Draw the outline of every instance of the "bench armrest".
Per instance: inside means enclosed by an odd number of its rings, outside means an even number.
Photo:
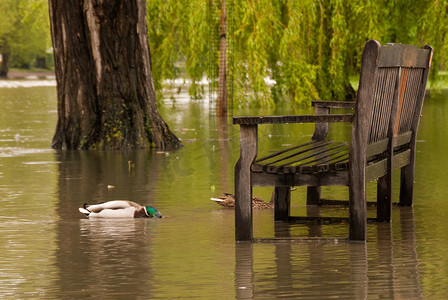
[[[322,115],[303,115],[281,116],[247,116],[233,117],[233,124],[245,125],[268,124],[276,124],[299,123],[317,123],[340,122],[353,122],[353,114],[331,114],[333,115],[324,114]]]
[[[314,100],[316,101],[312,101],[312,106],[318,108],[316,107],[323,108],[344,108],[355,109],[356,105],[356,102],[340,101],[326,101]]]

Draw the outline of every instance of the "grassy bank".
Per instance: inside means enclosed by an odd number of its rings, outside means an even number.
[[[33,78],[31,79],[39,78],[46,79],[50,78],[54,78],[55,75],[53,70],[36,68],[27,69],[11,68],[8,73],[7,76],[8,79],[28,79]]]

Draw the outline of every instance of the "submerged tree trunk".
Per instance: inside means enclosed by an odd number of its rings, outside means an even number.
[[[145,0],[110,0],[106,1],[86,0],[49,0],[50,13],[58,97],[58,122],[52,145],[56,149],[130,149],[152,147],[170,149],[179,147],[180,142],[170,130],[157,111],[155,90],[153,85],[147,29]]]
[[[2,60],[0,66],[0,78],[6,78],[9,71],[10,56],[10,52],[8,44],[4,41],[0,45],[0,53],[2,56]]]
[[[6,78],[9,71],[9,53],[2,53],[2,61],[0,67],[0,77],[2,78]]]
[[[226,5],[225,0],[221,0],[221,6],[220,29],[220,47],[219,70],[218,84],[217,107],[217,115],[220,116],[226,115],[227,111],[227,77],[226,79],[227,72],[226,68],[227,64],[226,41]]]

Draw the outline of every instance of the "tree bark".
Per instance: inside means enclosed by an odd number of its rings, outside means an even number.
[[[221,6],[220,29],[220,47],[219,70],[218,84],[217,107],[217,116],[223,116],[227,114],[227,77],[226,79],[227,72],[226,68],[227,64],[226,47],[226,5],[225,0],[221,0]]]
[[[10,50],[8,45],[6,41],[3,40],[3,43],[0,44],[0,53],[2,56],[2,60],[0,66],[0,78],[6,78],[9,71],[10,57]]]
[[[179,147],[180,143],[176,136],[172,133],[157,111],[156,98],[152,76],[146,18],[146,0],[49,0],[50,19],[55,61],[58,101],[58,121],[52,145],[56,149],[133,149],[151,147],[170,149]]]

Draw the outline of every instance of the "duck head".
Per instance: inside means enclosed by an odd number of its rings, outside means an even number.
[[[150,206],[146,206],[145,209],[146,214],[150,217],[154,217],[161,218],[163,217],[161,213],[156,209]]]

